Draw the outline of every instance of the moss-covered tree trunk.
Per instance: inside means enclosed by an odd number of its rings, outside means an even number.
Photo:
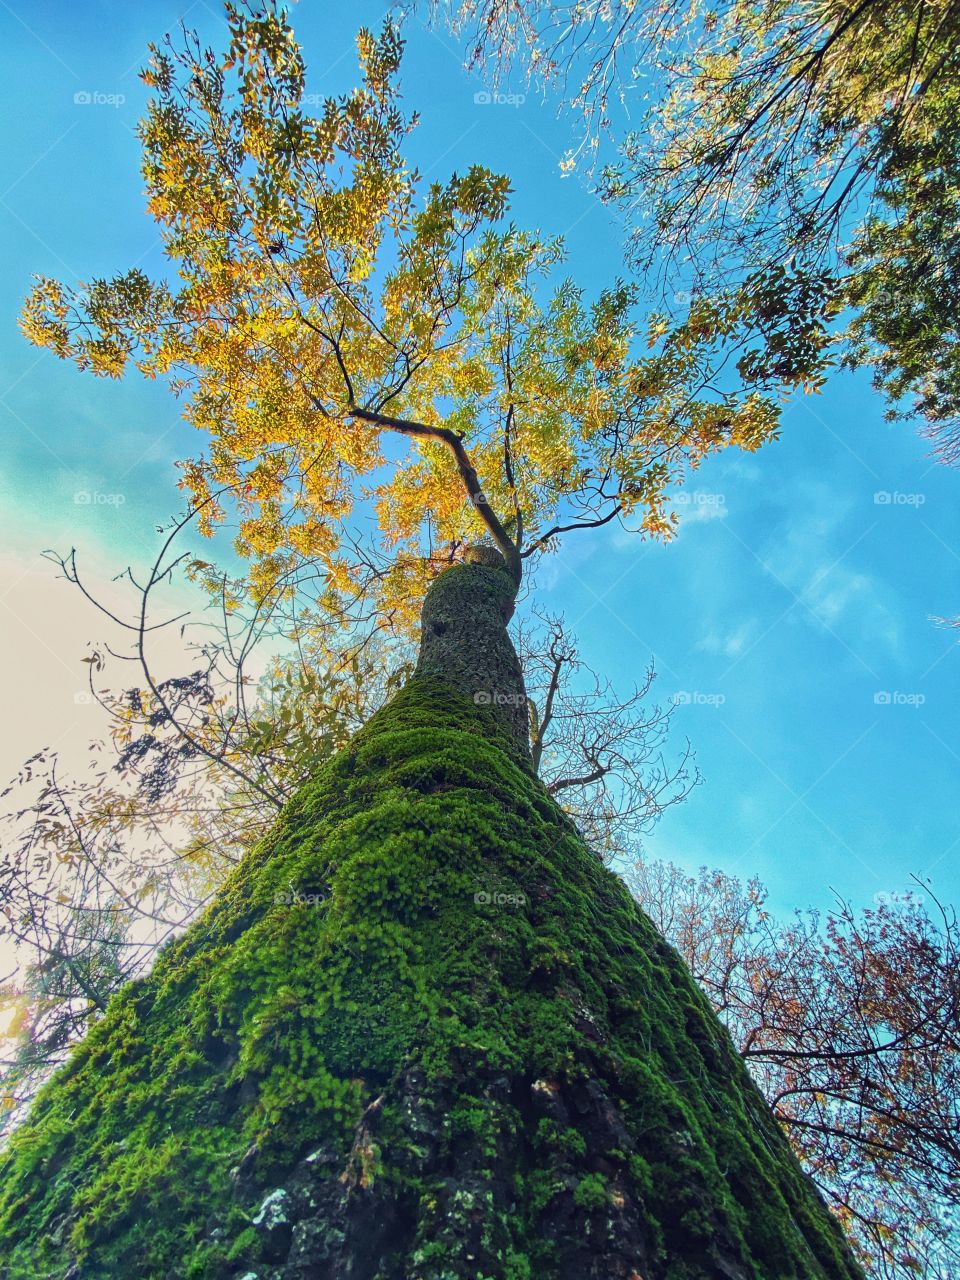
[[[535,777],[528,760],[522,680],[505,628],[514,593],[509,576],[484,560],[448,569],[426,601],[421,661],[412,682],[289,805],[268,841],[238,869],[201,920],[162,954],[151,976],[126,988],[41,1096],[0,1166],[0,1274],[6,1277],[227,1277],[341,1280],[850,1280],[859,1275],[841,1237],[682,962],[638,910],[618,878],[601,866]]]

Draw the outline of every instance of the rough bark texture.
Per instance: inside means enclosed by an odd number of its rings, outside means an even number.
[[[151,976],[124,989],[39,1099],[0,1163],[0,1274],[8,1278],[312,1280],[854,1280],[858,1273],[837,1227],[801,1170],[705,999],[617,879],[594,858],[535,776],[517,741],[517,724],[472,697],[488,681],[511,680],[495,565],[451,569],[430,593],[420,673],[290,804],[269,839],[239,867],[202,920],[163,952]],[[483,657],[465,658],[429,625],[438,619],[466,638],[483,636]],[[450,615],[458,601],[474,621]]]
[[[502,555],[492,548],[476,547],[467,552],[467,563],[452,567],[439,577],[426,598],[422,614],[421,645],[416,673],[418,677],[434,676],[461,692],[479,706],[486,706],[506,729],[517,753],[530,758],[529,712],[520,663],[505,628],[514,611],[515,585],[508,575]]]

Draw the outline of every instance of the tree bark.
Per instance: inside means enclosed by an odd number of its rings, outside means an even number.
[[[513,615],[516,588],[501,554],[492,548],[480,546],[467,550],[465,563],[446,570],[432,585],[422,611],[420,652],[415,676],[436,677],[446,685],[458,689],[477,706],[487,708],[492,718],[506,729],[514,751],[530,760],[529,710],[520,663],[505,627]]]

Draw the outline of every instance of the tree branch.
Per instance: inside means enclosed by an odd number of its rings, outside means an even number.
[[[522,562],[518,549],[485,497],[476,472],[459,436],[449,428],[432,426],[388,415],[351,405],[346,414],[361,421],[411,437],[436,440],[446,445],[453,455],[466,490],[480,517],[507,563],[511,576],[518,588],[522,578]]]

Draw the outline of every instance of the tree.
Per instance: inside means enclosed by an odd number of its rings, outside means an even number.
[[[931,898],[933,915],[926,908],[929,890],[887,896],[859,914],[843,901],[821,921],[816,913],[798,914],[787,924],[776,922],[765,908],[766,892],[756,879],[746,885],[719,871],[702,870],[694,878],[672,864],[638,862],[627,880],[643,909],[682,956],[723,1021],[796,1150],[855,1241],[871,1275],[882,1278],[918,1275],[937,1280],[956,1273],[960,1248],[954,1224],[960,1155],[956,1138],[960,1090],[960,961],[957,918]]]
[[[689,743],[677,759],[667,762],[663,752],[673,708],[646,704],[656,675],[651,665],[631,694],[623,697],[585,665],[561,618],[534,613],[540,624],[519,629],[518,646],[529,702],[532,762],[550,793],[573,818],[586,841],[609,861],[636,851],[640,838],[651,830],[667,807],[684,799],[699,780]]]
[[[960,212],[960,158],[954,121],[957,112],[960,15],[951,3],[776,4],[757,7],[744,0],[725,0],[706,9],[684,0],[658,5],[619,0],[605,6],[464,0],[446,14],[469,34],[474,60],[501,66],[518,54],[530,70],[562,85],[563,95],[584,114],[589,155],[615,122],[617,97],[634,106],[638,86],[645,89],[642,126],[619,131],[619,157],[604,167],[599,190],[632,213],[635,257],[642,264],[664,263],[670,291],[739,296],[751,314],[755,345],[740,360],[741,371],[755,377],[761,366],[797,385],[822,376],[824,352],[817,342],[798,349],[789,330],[818,312],[826,328],[846,309],[844,363],[869,367],[895,413],[909,396],[944,462],[960,458],[957,219]]]
[[[22,967],[17,982],[0,987],[0,1010],[13,1015],[6,1032],[11,1054],[0,1076],[0,1101],[6,1123],[16,1123],[55,1063],[62,1062],[71,1044],[77,1041],[90,1023],[105,1012],[109,998],[133,973],[124,954],[126,940],[119,925],[123,915],[112,904],[105,909],[88,906],[73,910],[63,928],[39,940],[30,963]],[[9,918],[12,903],[5,908]]]
[[[156,374],[177,366],[192,386],[191,415],[215,437],[210,462],[187,473],[210,520],[219,515],[208,478],[240,488],[256,603],[298,551],[321,557],[336,599],[350,589],[341,527],[354,503],[353,482],[379,465],[383,431],[419,441],[420,452],[371,489],[392,544],[412,546],[428,512],[444,540],[458,544],[475,527],[489,536],[433,578],[422,602],[419,657],[411,680],[290,800],[267,836],[241,861],[198,921],[165,948],[148,977],[126,985],[40,1097],[1,1158],[0,1256],[12,1278],[71,1268],[76,1275],[298,1275],[416,1280],[479,1276],[704,1280],[740,1275],[855,1280],[860,1270],[689,973],[546,791],[532,768],[526,688],[508,630],[525,561],[569,527],[595,526],[635,510],[651,532],[663,529],[662,487],[681,467],[732,440],[759,444],[766,419],[756,405],[693,397],[695,353],[667,339],[660,355],[629,361],[625,293],[619,286],[586,310],[576,289],[561,287],[541,311],[530,274],[550,255],[536,238],[492,231],[506,183],[479,170],[430,190],[419,208],[397,146],[402,129],[391,81],[400,51],[393,33],[360,39],[366,87],[310,121],[299,112],[303,64],[286,22],[274,13],[245,19],[230,10],[232,47],[226,59],[190,46],[180,62],[158,53],[151,74],[158,95],[144,131],[151,202],[187,282],[179,294],[135,277],[91,287],[85,317],[76,319],[58,286],[42,283],[27,317],[34,336],[106,373],[132,360]],[[403,599],[399,573],[383,587],[383,601]],[[239,74],[238,106],[223,95],[230,72]],[[387,231],[395,254],[376,259]]]
[[[800,1157],[848,1228],[872,1274],[944,1276],[951,1265],[949,1214],[956,1179],[952,1116],[956,1108],[957,934],[954,916],[931,921],[918,894],[881,904],[858,920],[844,903],[823,928],[812,913],[785,927],[769,917],[761,884],[744,885],[717,870],[690,877],[675,866],[640,860],[627,883],[647,915],[679,952],[734,1040]],[[243,857],[268,833],[278,810],[259,793],[225,789],[212,761],[176,752],[191,724],[156,719],[144,689],[108,701],[98,664],[90,664],[91,689],[118,712],[116,762],[135,784],[122,807],[102,768],[90,786],[65,785],[53,763],[36,798],[24,812],[26,839],[15,859],[8,839],[3,891],[10,928],[34,958],[19,985],[2,994],[19,1017],[0,1089],[13,1125],[45,1079],[129,977],[150,971],[160,940],[183,931]],[[634,698],[600,704],[593,723],[595,676],[582,693],[569,685],[580,658],[557,619],[546,619],[544,644],[537,628],[524,628],[518,640],[533,712],[533,753],[543,744],[552,761],[540,774],[597,847],[625,856],[653,816],[648,797],[680,769],[656,769],[663,717],[655,708],[636,719],[622,768],[613,767],[599,795],[591,787],[553,786],[584,768],[584,756],[564,754],[569,742],[625,745],[606,725],[621,725],[637,705]],[[305,642],[294,661],[279,662],[265,677],[265,700],[250,703],[231,760],[262,781],[266,762],[273,789],[292,794],[390,694],[389,661],[367,645],[331,676],[323,674],[322,660]],[[217,645],[254,657],[233,631]],[[824,1095],[835,1099],[829,1126],[821,1116]],[[206,658],[214,647],[204,626]],[[59,873],[48,884],[43,865]],[[131,725],[131,700],[141,709]],[[104,822],[108,810],[124,821]]]
[[[39,279],[24,310],[23,326],[30,339],[100,375],[120,376],[131,362],[147,377],[168,376],[188,398],[186,416],[211,437],[210,457],[185,466],[184,482],[203,506],[203,527],[213,528],[232,498],[244,514],[235,546],[251,560],[255,588],[267,594],[298,551],[325,563],[330,594],[351,590],[350,522],[363,478],[384,466],[383,437],[398,435],[413,448],[359,492],[395,557],[382,585],[385,599],[409,601],[437,565],[430,558],[435,540],[455,548],[484,535],[503,553],[518,583],[523,565],[570,531],[627,519],[653,535],[671,533],[664,491],[710,454],[730,444],[755,450],[775,429],[776,405],[759,391],[716,392],[711,342],[651,320],[649,354],[632,354],[639,324],[630,287],[615,281],[590,304],[569,279],[548,292],[550,271],[562,261],[561,242],[497,226],[506,211],[508,180],[478,167],[426,189],[404,160],[401,146],[413,123],[400,114],[395,80],[402,46],[394,29],[359,38],[364,87],[312,118],[301,108],[305,68],[293,38],[275,15],[246,22],[230,9],[230,55],[221,58],[189,39],[185,50],[157,49],[145,78],[156,94],[142,128],[149,206],[182,282],[179,290],[134,271],[78,289]]]

